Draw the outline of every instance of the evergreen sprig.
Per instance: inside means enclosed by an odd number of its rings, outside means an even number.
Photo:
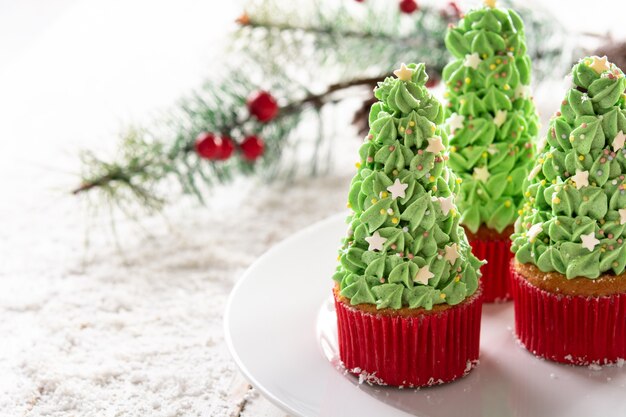
[[[127,204],[133,201],[150,210],[159,210],[172,194],[172,184],[177,184],[181,193],[195,195],[202,203],[210,187],[230,181],[236,176],[255,175],[270,180],[280,176],[291,177],[305,165],[309,173],[316,174],[330,158],[332,133],[324,126],[322,113],[326,107],[340,103],[347,98],[360,97],[369,103],[373,86],[401,62],[421,61],[427,64],[431,78],[437,79],[449,58],[443,40],[448,24],[457,20],[453,9],[425,5],[411,15],[401,14],[396,5],[387,1],[369,1],[365,4],[348,1],[319,0],[312,2],[310,11],[298,4],[275,0],[267,1],[255,0],[250,2],[239,20],[240,28],[233,34],[231,55],[224,57],[223,75],[213,77],[174,106],[166,117],[155,121],[150,127],[129,127],[122,136],[116,157],[111,161],[100,158],[89,150],[82,153],[83,170],[81,184],[73,192],[79,194],[99,190],[112,202]],[[536,77],[540,79],[563,60],[563,50],[559,44],[547,40],[562,37],[562,30],[551,17],[522,8],[521,13],[527,24],[531,58],[535,60]],[[226,161],[211,161],[199,158],[194,149],[195,138],[202,132],[227,135],[239,144],[246,134],[255,134],[263,139],[265,146],[263,157],[251,162],[235,155]],[[245,102],[251,93],[267,89],[277,100],[280,108],[277,118],[263,124],[249,115]],[[238,71],[237,68],[254,68],[258,71]],[[530,42],[531,36],[543,42]],[[360,112],[362,119],[367,112]]]

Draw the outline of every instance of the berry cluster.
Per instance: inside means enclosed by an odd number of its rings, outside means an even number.
[[[233,139],[226,135],[219,135],[209,132],[203,132],[198,135],[195,144],[195,150],[200,158],[216,161],[223,161],[229,159],[237,148],[239,150],[243,158],[249,161],[254,161],[263,155],[264,147],[264,141],[258,135],[251,135],[247,136],[237,145]],[[250,114],[262,123],[266,123],[275,118],[278,113],[279,109],[276,101],[272,95],[265,91],[259,91],[248,99],[247,106]]]

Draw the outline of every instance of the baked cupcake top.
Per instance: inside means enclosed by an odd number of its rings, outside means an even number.
[[[445,96],[448,101],[446,128],[450,136],[450,156],[449,165],[463,181],[457,201],[461,214],[461,223],[475,233],[482,224],[499,232],[515,222],[522,199],[522,184],[530,169],[535,152],[533,142],[538,133],[539,120],[530,94],[531,62],[526,50],[524,26],[518,14],[512,10],[493,7],[495,2],[485,2],[486,6],[469,12],[461,19],[456,27],[449,27],[444,42],[455,59],[442,70],[446,88]]]
[[[524,203],[512,237],[512,250],[519,262],[535,264],[543,272],[557,271],[570,279],[577,277],[596,278],[605,273],[622,274],[626,265],[626,245],[624,245],[626,221],[626,149],[624,145],[626,138],[626,80],[622,71],[604,57],[592,56],[583,59],[572,68],[572,84],[565,96],[560,109],[551,119],[544,149],[539,155],[525,185]]]
[[[352,214],[348,217],[349,231],[339,252],[339,265],[333,279],[339,284],[340,294],[350,300],[351,304],[375,304],[378,309],[388,308],[399,309],[403,307],[432,309],[433,305],[444,303],[456,305],[477,291],[480,262],[471,253],[463,228],[459,226],[459,215],[454,201],[459,182],[447,165],[447,136],[440,126],[444,119],[443,106],[428,91],[424,85],[428,78],[423,64],[403,66],[395,72],[396,77],[388,77],[375,88],[375,95],[380,101],[372,106],[369,117],[370,131],[359,151],[360,161],[357,165],[357,172],[352,181],[348,199]]]

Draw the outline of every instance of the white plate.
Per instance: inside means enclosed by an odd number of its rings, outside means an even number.
[[[412,415],[434,417],[442,416],[469,417],[480,416],[495,417],[518,416],[547,417],[596,416],[609,417],[626,415],[626,368],[608,367],[598,370],[557,364],[535,358],[517,344],[512,332],[513,313],[511,304],[486,305],[483,312],[480,364],[470,375],[456,382],[437,387],[414,390],[371,386],[359,383],[357,378],[345,374],[338,368],[336,326],[331,300],[332,274],[336,265],[337,248],[347,228],[344,222],[345,214],[341,214],[311,226],[274,247],[251,266],[234,288],[229,300],[225,316],[225,327],[227,344],[238,366],[251,383],[270,400],[293,416],[312,417],[330,416],[391,417]]]

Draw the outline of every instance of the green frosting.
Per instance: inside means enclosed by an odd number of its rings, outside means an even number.
[[[348,217],[349,231],[339,252],[339,264],[333,278],[340,286],[341,295],[350,299],[351,304],[371,303],[380,308],[399,309],[403,307],[432,309],[433,305],[443,303],[454,305],[461,302],[477,290],[481,263],[471,253],[454,201],[454,196],[459,187],[456,177],[447,166],[447,136],[440,126],[444,119],[444,111],[441,104],[428,92],[424,85],[428,78],[423,64],[412,64],[395,72],[399,78],[389,77],[379,84],[374,93],[380,101],[372,106],[369,118],[370,132],[360,150],[360,161],[357,172],[352,181],[347,204],[354,212]]]
[[[572,83],[559,110],[551,120],[546,140],[547,147],[539,156],[525,183],[524,203],[512,237],[512,250],[520,263],[533,263],[543,272],[557,271],[570,279],[577,277],[596,278],[605,273],[621,274],[626,264],[625,228],[626,224],[626,150],[624,146],[626,127],[626,103],[624,93],[626,81],[621,70],[604,58],[586,57],[572,68]]]
[[[455,59],[443,69],[448,104],[446,128],[450,136],[450,166],[462,180],[461,188],[457,202],[461,215],[461,223],[474,233],[483,224],[500,232],[515,222],[522,200],[522,184],[529,171],[535,152],[533,141],[539,130],[539,119],[530,95],[531,63],[526,51],[524,25],[519,15],[512,10],[484,7],[467,13],[457,26],[448,29],[445,40],[446,46]]]

